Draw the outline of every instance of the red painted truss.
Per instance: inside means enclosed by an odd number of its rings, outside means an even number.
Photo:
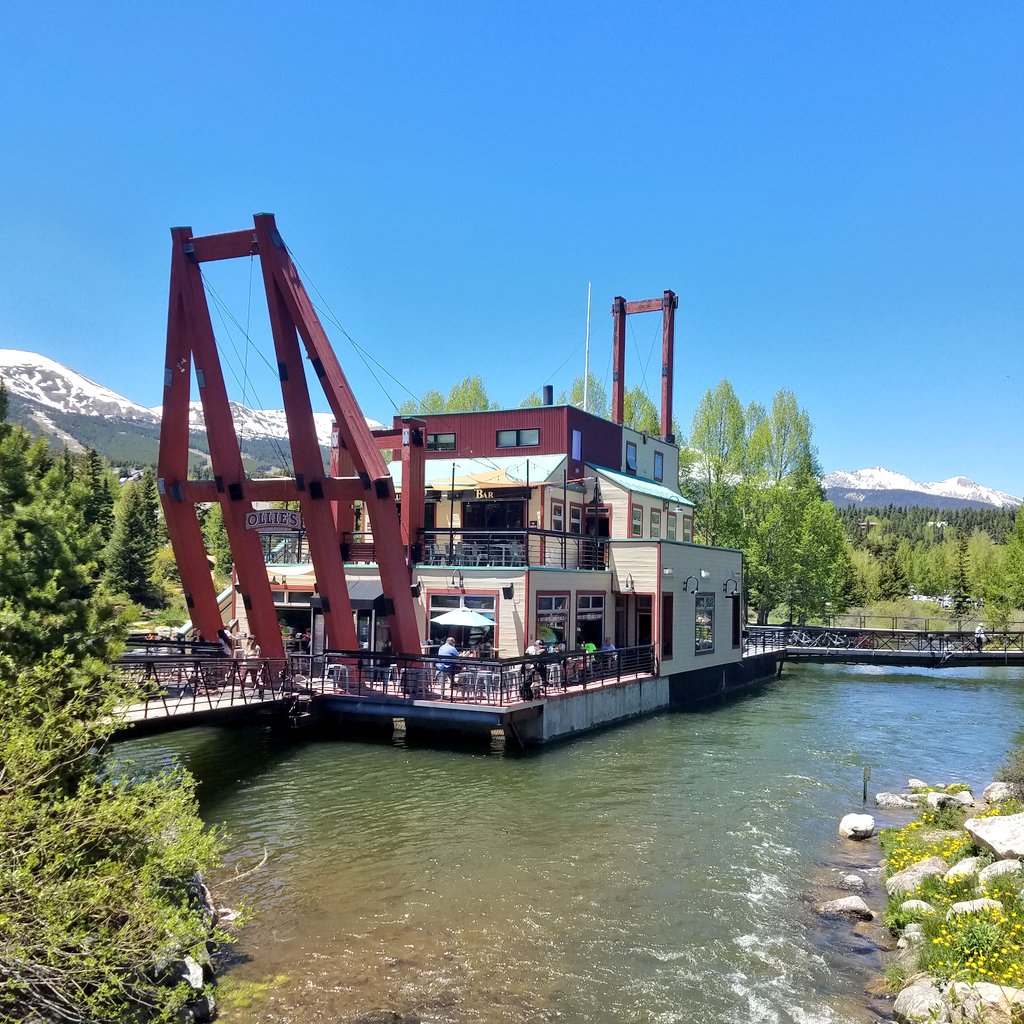
[[[420,641],[410,584],[410,555],[416,535],[409,522],[400,522],[394,486],[380,453],[271,215],[258,214],[253,229],[196,238],[187,226],[173,229],[164,395],[158,474],[163,510],[193,623],[202,636],[212,641],[222,624],[196,508],[197,502],[219,501],[235,565],[238,588],[253,633],[265,657],[283,657],[283,644],[259,536],[244,523],[254,500],[292,500],[301,508],[330,647],[355,650],[357,642],[338,533],[352,520],[352,501],[361,500],[370,519],[392,642],[397,651],[419,654]],[[258,256],[267,299],[295,477],[263,482],[246,477],[202,279],[203,262]],[[325,474],[302,359],[301,343],[328,400],[346,456],[346,476]],[[207,429],[214,483],[187,480],[190,393],[193,366]],[[400,438],[404,463],[422,463],[422,437],[411,429]]]

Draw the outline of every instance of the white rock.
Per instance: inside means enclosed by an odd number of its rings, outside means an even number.
[[[959,1022],[983,1022],[987,1024],[1013,1024],[1024,1007],[1024,990],[985,982],[966,983],[955,982],[948,986],[946,998],[954,1008],[948,1019]]]
[[[922,780],[914,778],[910,778],[907,782],[907,788],[912,790],[917,789],[927,789],[927,783]]]
[[[928,806],[935,809],[946,806],[955,802],[953,795],[942,792],[929,792],[926,796],[926,802]]]
[[[983,790],[983,798],[990,803],[998,803],[1009,799],[1022,797],[1023,793],[1020,786],[1011,783],[1003,782],[993,782]]]
[[[925,878],[935,875],[945,875],[949,868],[947,862],[938,857],[931,857],[913,864],[892,876],[886,880],[886,888],[890,895],[912,892]]]
[[[861,840],[869,838],[873,835],[875,826],[874,818],[870,815],[864,814],[848,814],[842,818],[839,827],[839,835],[856,840]]]
[[[970,791],[960,791],[954,794],[950,794],[951,802],[958,803],[966,807],[974,805],[974,798]]]
[[[915,913],[927,916],[934,915],[935,909],[927,902],[920,900],[907,900],[902,903],[899,909],[905,913]]]
[[[875,916],[860,896],[850,896],[820,904],[817,908],[819,913],[828,915],[849,916],[864,920],[871,920]]]
[[[990,910],[1003,910],[1003,904],[997,900],[985,898],[954,903],[947,912],[946,916],[947,920],[962,914],[977,913]]]
[[[865,890],[866,884],[863,878],[856,874],[844,874],[837,885],[841,889],[857,892],[861,892]]]
[[[908,797],[900,794],[888,792],[876,793],[875,800],[876,806],[885,809],[912,809],[916,807],[916,802],[912,800]]]
[[[979,884],[983,886],[987,884],[990,879],[1006,874],[1018,873],[1024,870],[1024,866],[1020,859],[1011,858],[1011,859],[1000,860],[980,870],[978,877]]]
[[[902,1024],[946,1024],[950,1019],[948,1010],[939,991],[930,979],[925,979],[905,988],[897,995],[893,1009],[894,1020]]]
[[[980,870],[978,857],[967,857],[954,864],[949,870],[943,878],[947,881],[954,880],[958,878],[978,874]]]
[[[1024,814],[1007,815],[987,818],[971,818],[965,822],[964,827],[976,845],[992,852],[998,859],[1021,858],[1024,854]]]

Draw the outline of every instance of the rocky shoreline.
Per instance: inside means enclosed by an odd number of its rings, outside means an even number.
[[[817,904],[818,913],[862,923],[881,919],[897,941],[895,951],[886,954],[888,984],[896,992],[892,1017],[901,1024],[1008,1024],[1024,1020],[1024,792],[1009,783],[995,782],[985,788],[980,800],[964,784],[930,785],[919,779],[908,779],[906,793],[878,793],[874,804],[883,811],[916,811],[919,816],[904,827],[878,830],[871,814],[848,814],[839,822],[839,835],[853,845],[879,840],[884,855],[876,869],[843,873],[835,885],[844,895]],[[872,888],[862,875],[881,871],[887,906],[873,909],[867,902]]]

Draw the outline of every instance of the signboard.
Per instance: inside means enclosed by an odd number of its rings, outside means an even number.
[[[297,511],[271,509],[267,510],[251,511],[245,515],[245,528],[263,532],[300,531],[302,526],[301,514]]]

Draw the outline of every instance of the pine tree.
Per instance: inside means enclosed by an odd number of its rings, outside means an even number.
[[[955,565],[951,589],[954,614],[959,618],[965,616],[971,605],[971,592],[968,574],[968,540],[966,535],[961,533],[957,540]]]
[[[105,556],[105,583],[110,592],[124,595],[136,601],[145,603],[153,598],[152,572],[154,558],[160,543],[160,524],[158,516],[158,500],[153,474],[148,471],[140,481],[126,484],[116,506],[113,532]]]

